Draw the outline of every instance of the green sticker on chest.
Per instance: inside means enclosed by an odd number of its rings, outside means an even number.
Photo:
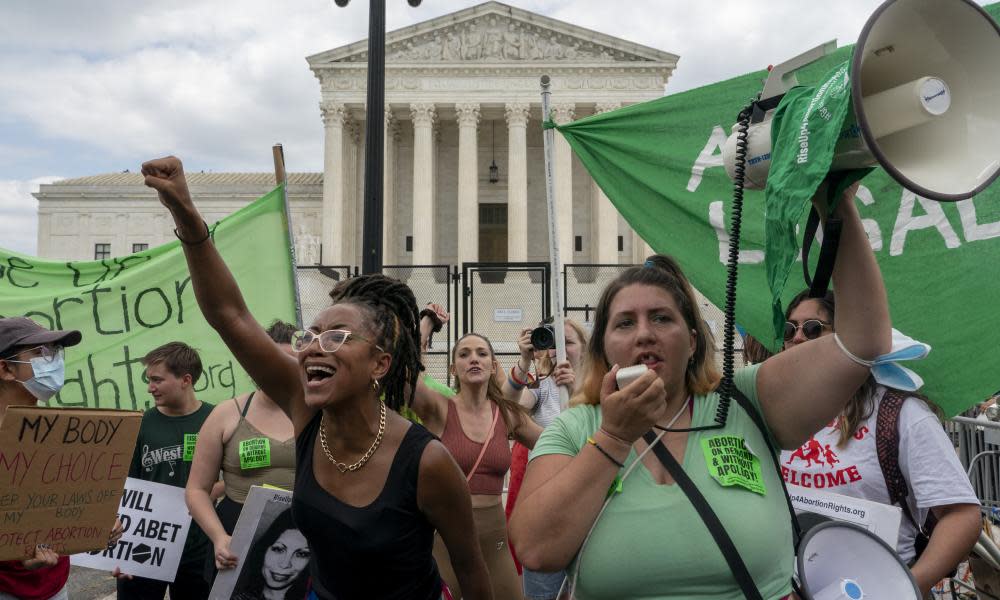
[[[270,451],[270,442],[268,438],[261,437],[242,440],[238,447],[241,469],[252,469],[270,466],[271,462]]]
[[[184,434],[183,453],[183,461],[188,462],[192,462],[197,441],[198,434]]]
[[[727,486],[739,485],[746,489],[761,495],[766,495],[766,490],[759,458],[746,447],[743,437],[738,436],[724,435],[701,439],[701,444],[710,475],[722,485]]]

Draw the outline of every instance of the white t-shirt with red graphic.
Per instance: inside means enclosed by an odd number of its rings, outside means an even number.
[[[878,407],[886,388],[879,385],[874,393],[874,409],[868,419],[861,422],[853,437],[843,449],[837,447],[840,434],[836,421],[826,426],[795,451],[783,451],[781,455],[781,470],[787,485],[820,489],[889,505],[889,493],[879,464],[875,438]],[[919,523],[923,523],[931,507],[955,504],[980,504],[950,440],[936,416],[923,401],[911,397],[904,402],[899,416],[899,466],[909,488],[907,500],[910,512]],[[916,528],[904,515],[901,520],[897,551],[904,562],[910,563],[915,556],[914,543]]]

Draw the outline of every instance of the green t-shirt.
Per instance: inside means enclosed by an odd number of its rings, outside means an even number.
[[[189,476],[197,434],[215,406],[203,402],[199,409],[190,414],[178,417],[165,416],[155,406],[146,411],[143,416],[129,473],[129,477],[185,488]],[[210,542],[196,522],[192,520],[181,561],[182,565],[204,560],[210,549]]]
[[[569,570],[570,577],[580,560],[576,597],[585,600],[625,598],[743,600],[744,597],[714,539],[684,493],[675,485],[657,485],[644,465],[639,465],[627,478],[601,518],[582,557],[578,556]],[[767,443],[745,411],[733,401],[725,429],[689,433],[682,467],[711,505],[734,542],[765,600],[773,600],[789,594],[794,558],[788,509]],[[585,405],[566,410],[542,433],[531,454],[531,458],[551,454],[576,455],[601,424],[600,406]],[[719,397],[715,394],[694,397],[693,427],[712,424]],[[755,381],[759,365],[736,371],[735,383],[759,410]],[[720,461],[715,468],[723,480],[742,479],[747,486],[736,484],[724,486],[711,475],[708,456]],[[758,458],[755,462],[749,454],[730,460],[745,448]],[[627,468],[638,457],[633,449],[625,463]],[[733,446],[731,442],[740,438],[746,443]],[[719,464],[736,465],[733,469],[720,468]]]

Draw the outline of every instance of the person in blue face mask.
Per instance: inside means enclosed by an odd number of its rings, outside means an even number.
[[[64,381],[63,348],[78,344],[82,339],[79,331],[51,331],[26,318],[0,318],[0,423],[4,417],[9,406],[33,406],[48,399],[60,390]],[[66,598],[65,586],[69,572],[69,559],[44,546],[38,546],[34,558],[21,561],[0,561],[0,600],[24,598],[58,600]]]

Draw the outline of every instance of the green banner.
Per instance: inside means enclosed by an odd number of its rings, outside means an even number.
[[[215,403],[255,388],[214,330],[205,321],[195,299],[180,241],[175,241],[128,256],[83,262],[58,262],[29,257],[0,249],[0,316],[26,316],[48,328],[81,330],[82,343],[66,351],[66,385],[50,402],[50,406],[131,409],[144,409],[151,405],[141,359],[149,350],[172,340],[183,341],[198,350],[205,370],[194,388],[199,399]],[[282,186],[212,226],[215,243],[236,278],[252,313],[265,326],[276,318],[295,323],[294,275]]]
[[[951,416],[991,395],[1000,385],[1000,354],[995,351],[1000,314],[995,303],[1000,296],[1000,188],[996,184],[973,199],[955,203],[936,203],[904,190],[880,168],[864,178],[856,201],[887,285],[893,325],[907,335],[931,345],[933,350],[925,360],[904,363],[925,378],[924,392]],[[722,165],[721,149],[739,112],[761,89],[768,72],[758,71],[723,82],[578,120],[558,127],[592,176],[631,226],[656,250],[677,257],[694,285],[719,307],[724,306],[728,233],[733,186]],[[771,315],[771,298],[764,263],[764,193],[747,190],[744,203],[736,321],[773,349],[777,347]],[[850,57],[851,47],[844,47],[797,73],[800,84],[813,85]],[[794,264],[783,294],[784,303],[805,286],[799,262]],[[1000,5],[986,7],[995,18]]]

